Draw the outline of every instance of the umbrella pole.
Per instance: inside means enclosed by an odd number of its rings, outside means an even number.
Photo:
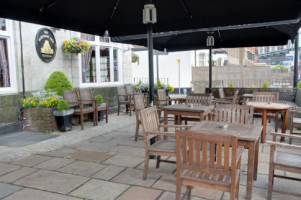
[[[152,35],[153,31],[153,24],[149,23],[147,25],[148,44],[148,48],[149,66],[149,92],[150,106],[153,106],[154,104],[154,78],[153,61],[153,39]]]
[[[209,93],[212,93],[212,46],[209,46]]]
[[[293,78],[294,80],[293,87],[295,88],[297,87],[298,79],[298,59],[299,53],[298,55],[299,46],[298,48],[299,40],[299,33],[298,31],[296,36],[295,43],[295,55],[294,70],[294,74]]]

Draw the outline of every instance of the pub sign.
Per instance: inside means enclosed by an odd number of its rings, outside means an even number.
[[[56,54],[56,49],[57,49],[56,45],[56,41],[54,36],[52,32],[47,28],[43,28],[39,30],[36,36],[36,49],[39,56],[41,60],[47,63],[51,62],[54,58]]]

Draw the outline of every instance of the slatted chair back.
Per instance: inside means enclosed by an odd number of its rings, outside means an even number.
[[[80,100],[83,101],[84,104],[93,104],[93,100],[94,98],[92,92],[93,91],[89,88],[86,88],[82,89],[78,89],[78,95]]]
[[[232,99],[232,104],[237,104],[238,100],[238,96],[239,90],[237,90],[234,92],[233,101]]]
[[[144,141],[147,143],[148,140],[154,136],[149,134],[150,133],[158,132],[159,130],[159,120],[156,106],[154,106],[152,107],[146,108],[141,110],[140,112],[140,116],[142,128],[143,133],[144,137]],[[146,144],[147,146],[149,145],[147,144]]]
[[[253,106],[247,106],[228,104],[217,104],[215,108],[215,114],[214,121],[221,122],[229,123],[246,124],[253,124],[253,115],[254,113]]]
[[[167,106],[169,103],[168,99],[167,101],[168,98],[166,94],[166,90],[165,89],[161,89],[157,91],[158,99],[158,105],[161,106]]]
[[[131,85],[127,85],[125,86],[126,88],[126,93],[129,95],[134,95],[135,93],[134,87]]]
[[[201,105],[211,105],[212,101],[212,95],[210,94],[200,94],[194,93],[196,94],[188,94],[186,98],[186,104]]]
[[[135,111],[138,111],[143,109],[146,108],[145,102],[145,98],[143,94],[138,94],[134,95],[134,101]]]
[[[118,85],[117,90],[118,101],[127,101],[128,98],[125,96],[123,95],[127,95],[126,87],[124,86],[119,86]]]
[[[221,99],[225,99],[225,95],[224,90],[223,88],[219,88],[218,92],[219,94],[219,98]]]
[[[176,149],[177,171],[177,183],[176,200],[180,199],[181,189],[182,184],[189,186],[197,186],[209,189],[215,189],[223,191],[230,192],[230,199],[234,199],[237,195],[235,190],[239,188],[240,167],[241,161],[241,154],[243,150],[243,146],[238,148],[237,143],[237,139],[235,136],[225,135],[212,135],[197,133],[190,131],[176,131]],[[190,199],[191,187],[187,187],[189,197],[186,199]]]
[[[253,92],[253,96],[252,101],[261,102],[278,102],[279,100],[279,92]]]
[[[71,90],[67,91],[63,91],[62,95],[64,100],[66,100],[70,108],[71,107],[79,106],[79,101],[78,92],[75,90]]]

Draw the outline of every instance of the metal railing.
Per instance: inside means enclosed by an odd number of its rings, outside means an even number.
[[[133,83],[136,84],[138,84],[141,80],[141,83],[149,83],[149,78],[139,77],[134,77],[134,79]],[[159,78],[160,82],[163,84],[167,85],[169,83],[168,78]],[[157,79],[154,80],[156,84],[157,80]]]

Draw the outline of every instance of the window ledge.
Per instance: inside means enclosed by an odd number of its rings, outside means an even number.
[[[0,95],[13,94],[14,94],[18,93],[17,89],[13,88],[0,88]]]
[[[125,85],[121,82],[117,82],[111,83],[113,82],[109,82],[107,83],[82,83],[80,86],[80,88],[87,88],[91,87],[92,88],[107,87],[115,87],[123,85]]]

